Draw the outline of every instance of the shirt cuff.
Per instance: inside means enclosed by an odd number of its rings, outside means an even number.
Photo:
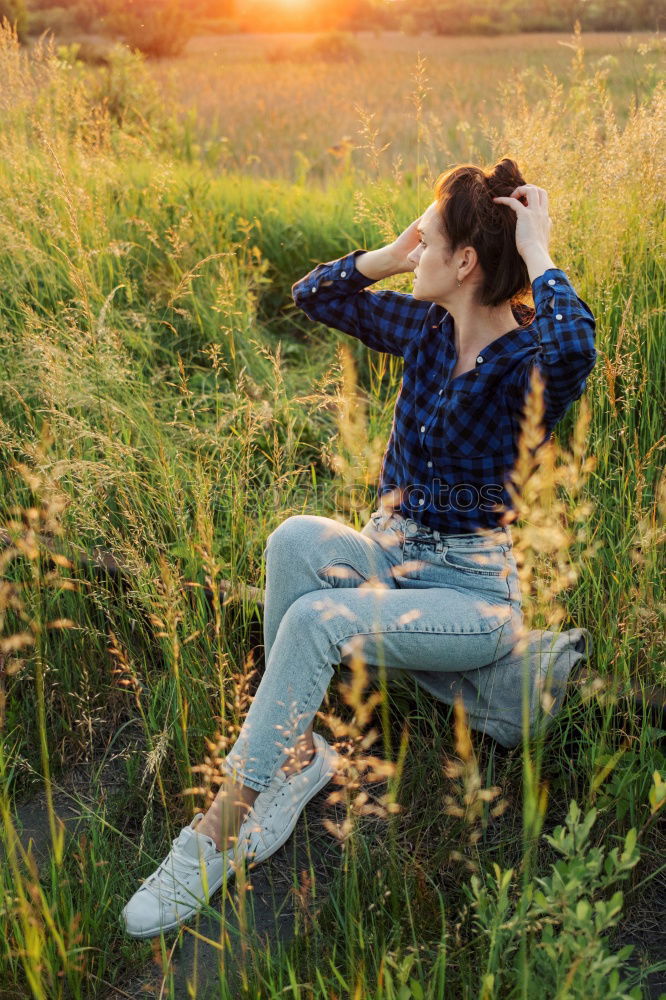
[[[572,284],[563,270],[558,268],[549,268],[544,272],[535,278],[532,284],[532,294],[537,312],[558,292],[572,292],[576,294]]]
[[[563,270],[558,268],[549,268],[531,282],[535,308],[535,323],[540,345],[542,358],[547,364],[554,365],[562,363],[567,356],[597,354],[594,345],[595,319],[590,306],[578,296],[573,285]]]
[[[361,249],[355,249],[343,257],[334,261],[320,264],[309,274],[313,285],[318,288],[323,282],[339,282],[345,286],[345,290],[352,291],[359,290],[375,283],[378,279],[369,278],[357,269],[355,263],[355,258],[368,251]]]

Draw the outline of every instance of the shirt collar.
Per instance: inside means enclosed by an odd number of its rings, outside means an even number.
[[[492,341],[484,347],[480,353],[485,362],[505,355],[514,353],[519,346],[531,345],[538,341],[534,325],[535,313],[533,308],[524,303],[514,303],[511,307],[518,326]],[[449,312],[442,306],[434,305],[440,316],[438,325],[442,330],[453,346],[453,323]]]

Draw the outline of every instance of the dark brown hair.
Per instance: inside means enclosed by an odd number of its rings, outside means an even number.
[[[515,241],[516,213],[511,207],[491,200],[496,196],[509,196],[516,187],[526,183],[516,162],[505,156],[489,169],[470,164],[462,164],[440,174],[435,184],[435,196],[444,235],[448,240],[451,254],[462,247],[471,245],[476,250],[483,276],[477,295],[477,304],[494,307],[509,300],[512,304],[522,302],[531,285],[526,264],[517,250]]]

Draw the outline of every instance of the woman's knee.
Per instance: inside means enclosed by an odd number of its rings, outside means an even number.
[[[289,552],[292,557],[307,549],[311,542],[320,537],[322,528],[321,522],[325,519],[315,515],[290,515],[268,535],[264,552],[278,548]]]
[[[307,592],[295,600],[286,611],[281,620],[279,630],[297,640],[304,648],[311,649],[320,644],[327,646],[338,644],[340,637],[355,629],[349,627],[351,615],[348,609],[340,603],[335,592],[328,590]]]

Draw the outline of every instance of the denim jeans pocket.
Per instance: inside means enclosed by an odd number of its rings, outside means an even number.
[[[506,546],[500,545],[485,545],[481,547],[471,546],[465,547],[453,546],[445,547],[441,556],[443,563],[453,569],[470,576],[501,577],[507,575],[507,567]]]
[[[327,563],[316,569],[317,575],[325,582],[334,587],[356,587],[368,581],[368,577],[354,566],[346,556],[333,556]]]

